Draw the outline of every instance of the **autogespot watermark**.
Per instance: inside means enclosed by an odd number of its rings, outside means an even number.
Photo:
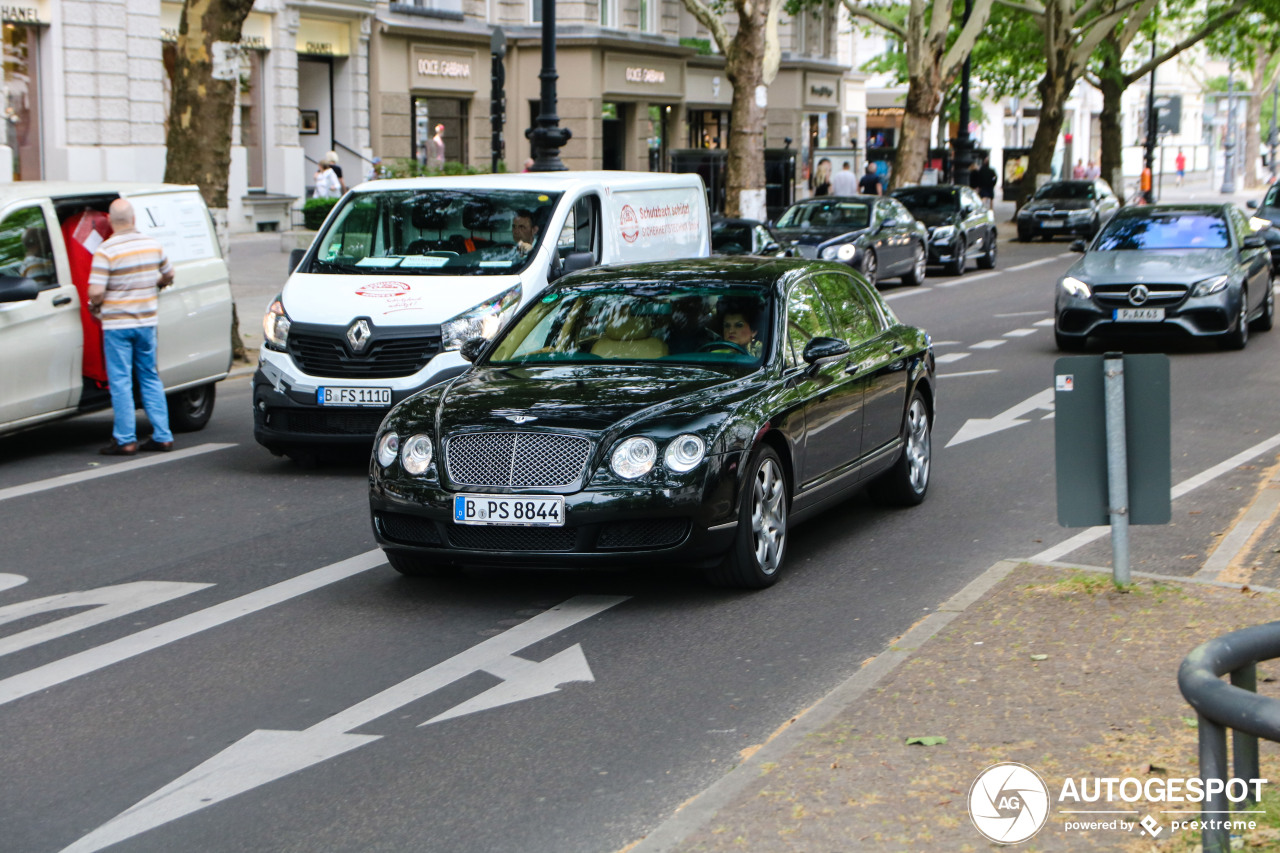
[[[1064,779],[1056,797],[1056,809],[1064,833],[1123,832],[1158,838],[1167,828],[1171,833],[1225,828],[1234,833],[1255,829],[1263,809],[1250,809],[1247,805],[1259,803],[1267,779],[1136,778],[1132,777],[1071,777]],[[1012,762],[1001,762],[984,769],[976,778],[969,792],[968,811],[975,827],[986,839],[1005,844],[1016,844],[1030,839],[1049,822],[1055,801],[1043,778],[1028,766]],[[1213,811],[1181,806],[1195,806],[1220,795],[1236,809]]]

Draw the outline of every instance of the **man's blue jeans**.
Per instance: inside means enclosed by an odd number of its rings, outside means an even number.
[[[121,329],[104,329],[104,350],[114,416],[113,436],[117,444],[128,444],[137,441],[135,407],[133,391],[133,374],[137,373],[144,409],[153,429],[152,439],[160,443],[174,440],[169,427],[167,403],[156,365],[157,341],[157,328],[152,326]]]

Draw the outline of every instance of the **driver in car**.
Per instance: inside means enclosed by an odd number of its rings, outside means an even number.
[[[512,237],[516,247],[520,251],[527,254],[531,250],[540,230],[535,223],[534,216],[530,211],[521,209],[516,212],[512,222]]]
[[[763,345],[759,338],[756,328],[758,324],[758,310],[753,310],[745,306],[730,306],[723,319],[723,336],[725,341],[736,345],[751,355],[757,357],[761,355],[763,349]]]

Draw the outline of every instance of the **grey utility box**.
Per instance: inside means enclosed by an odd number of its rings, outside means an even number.
[[[1058,521],[1064,527],[1109,525],[1107,441],[1106,432],[1103,356],[1060,357],[1055,363],[1055,443]],[[1170,370],[1168,356],[1161,354],[1123,355],[1125,445],[1128,469],[1128,515],[1130,524],[1166,524],[1171,518]]]

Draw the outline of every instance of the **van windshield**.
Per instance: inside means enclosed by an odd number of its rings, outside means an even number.
[[[304,271],[314,273],[381,274],[393,269],[403,275],[505,275],[523,270],[533,259],[560,194],[536,191],[429,189],[356,193],[348,195],[319,240],[314,256]]]

